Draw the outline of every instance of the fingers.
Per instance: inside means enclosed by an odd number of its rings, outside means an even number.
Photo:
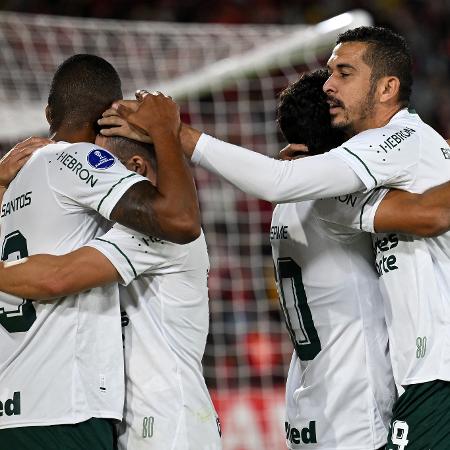
[[[125,125],[128,123],[123,118],[115,114],[110,116],[105,117],[105,116],[97,121],[97,123],[101,126],[109,126],[107,127],[114,126],[118,127],[121,126]]]
[[[135,112],[138,110],[140,102],[136,100],[119,100],[114,102],[110,109],[106,110],[109,111],[111,108],[113,112],[117,115],[117,109],[112,106],[115,105],[122,105],[127,108]]]
[[[289,144],[285,149],[294,151],[299,152],[308,153],[309,151],[307,146],[303,144]]]

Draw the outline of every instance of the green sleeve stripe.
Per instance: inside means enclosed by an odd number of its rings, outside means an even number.
[[[365,207],[372,198],[379,190],[380,189],[375,189],[377,190],[373,190],[364,203],[361,208],[359,224],[360,229],[362,230],[362,220],[364,209]]]
[[[132,173],[125,177],[121,178],[118,182],[114,184],[106,194],[101,200],[98,205],[97,210],[98,211],[99,211],[102,204],[105,199],[110,195],[114,188],[118,185],[124,180],[137,175],[136,173]]]
[[[373,180],[374,180],[375,186],[377,186],[377,181],[370,171],[369,169],[361,158],[360,158],[355,154],[348,149],[349,148],[343,147],[341,147],[353,156],[358,159],[365,168],[368,173]]]
[[[123,255],[123,256],[126,260],[130,266],[133,272],[135,278],[138,276],[136,271],[133,265],[129,259],[126,255],[115,243],[99,238],[95,238],[95,240],[98,240],[102,242],[108,243],[115,247],[119,253]]]

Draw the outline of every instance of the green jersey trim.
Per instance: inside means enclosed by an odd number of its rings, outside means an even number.
[[[132,173],[127,176],[122,178],[112,186],[106,194],[101,200],[98,205],[97,210],[99,213],[100,209],[100,208],[105,199],[110,195],[114,188],[118,185],[124,180],[137,175],[136,173]]]
[[[133,272],[135,278],[138,276],[136,271],[133,265],[130,260],[126,255],[115,243],[99,238],[95,238],[95,240],[98,240],[102,242],[108,243],[115,247],[118,252],[124,257],[130,266]]]
[[[345,150],[360,161],[360,162],[364,167],[372,179],[374,180],[375,186],[377,186],[377,181],[375,177],[372,174],[367,166],[362,159],[358,157],[355,153],[351,152],[348,148],[344,147],[341,147]]]
[[[361,208],[360,216],[359,221],[359,228],[363,231],[364,231],[362,227],[362,221],[364,209],[365,207],[372,198],[378,191],[379,193],[379,189],[372,191],[372,193],[371,193],[363,204]]]

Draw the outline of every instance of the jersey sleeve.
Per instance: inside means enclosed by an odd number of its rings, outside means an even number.
[[[285,203],[331,197],[358,191],[364,188],[363,182],[348,163],[328,153],[289,161],[280,161],[241,147],[221,141],[210,136],[203,134],[200,138],[192,157],[193,162],[221,176],[244,192],[274,203]]]
[[[188,245],[185,246],[164,241],[154,237],[141,234],[133,231],[116,223],[106,234],[90,241],[86,245],[95,249],[103,254],[114,266],[122,278],[122,284],[127,285],[138,276],[142,274],[158,275],[176,272],[182,268],[188,252]]]
[[[410,126],[403,126],[396,124],[380,128],[368,130],[357,135],[346,142],[339,148],[331,150],[330,154],[347,163],[364,183],[367,192],[379,186],[397,187],[406,190],[414,182],[416,170],[420,157],[420,137],[418,132]]]
[[[78,143],[67,146],[63,146],[59,149],[51,157],[47,156],[48,161],[47,168],[48,179],[52,189],[63,197],[72,201],[77,204],[97,211],[105,218],[109,219],[111,212],[118,201],[129,188],[136,183],[149,180],[133,172],[129,171],[117,158],[108,151],[93,144]]]

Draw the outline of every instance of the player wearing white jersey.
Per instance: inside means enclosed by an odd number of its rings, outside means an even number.
[[[298,161],[277,161],[233,145],[224,143],[185,126],[182,131],[182,139],[187,155],[191,155],[193,161],[222,176],[246,192],[273,202],[289,202],[337,196],[384,186],[407,189],[413,192],[420,192],[450,178],[450,169],[447,164],[450,151],[445,141],[416,115],[406,110],[411,92],[411,63],[409,53],[403,38],[385,29],[370,27],[362,27],[341,34],[328,64],[330,76],[323,88],[328,96],[333,126],[342,128],[353,138],[342,146],[328,154],[315,156]],[[410,396],[401,396],[394,410],[393,426],[390,431],[391,449],[402,449],[408,444],[408,450],[428,448],[445,449],[450,436],[450,421],[441,424],[441,409],[433,409],[431,405],[436,402],[447,412],[450,406],[440,400],[439,393],[432,391],[432,395],[411,389],[415,386],[426,388],[425,384],[431,381],[445,398],[450,391],[448,338],[445,325],[450,319],[450,314],[445,307],[447,294],[446,270],[449,253],[446,236],[417,243],[413,240],[407,264],[416,265],[415,274],[420,277],[408,284],[408,301],[402,301],[398,315],[393,295],[405,288],[403,278],[399,275],[396,252],[399,242],[396,235],[392,240],[382,239],[378,247],[381,252],[389,252],[380,258],[384,278],[389,271],[390,282],[383,281],[384,290],[398,286],[385,299],[391,336],[398,336],[393,341],[401,347],[390,347],[396,361],[396,375],[399,383],[409,383],[412,401],[411,409],[402,407],[409,402]],[[429,278],[421,272],[422,261],[421,255],[425,257],[433,275],[426,297],[421,298]],[[409,230],[404,218],[394,211],[388,222],[397,224],[398,230]],[[425,417],[417,417],[412,414],[422,402],[429,402],[424,406]],[[414,316],[418,309],[426,312],[425,318]],[[436,321],[432,324],[424,323],[427,319]],[[259,168],[249,172],[248,167]],[[376,231],[385,231],[383,226]]]
[[[118,286],[108,285],[80,295],[70,295],[51,304],[35,305],[28,300],[2,295],[0,301],[0,440],[5,448],[28,450],[78,448],[112,449],[114,444],[111,420],[122,418],[124,387]],[[185,242],[194,239],[198,225],[198,212],[194,187],[180,150],[176,127],[158,125],[154,128],[157,147],[159,135],[173,135],[172,145],[159,145],[166,155],[158,159],[158,167],[180,170],[181,186],[164,191],[163,174],[156,188],[143,177],[126,169],[111,153],[93,144],[61,142],[49,145],[35,153],[4,193],[1,210],[2,261],[15,261],[43,251],[48,251],[58,254],[73,250],[102,232],[105,220],[112,218],[163,238],[171,236]],[[94,125],[102,109],[121,96],[120,79],[112,66],[103,59],[90,55],[76,55],[61,65],[54,77],[47,111],[51,128],[56,134],[56,139],[75,142],[95,136]],[[157,100],[159,109],[152,114],[163,116],[161,122],[172,122],[178,111],[172,102],[165,98]],[[193,210],[191,231],[187,233],[186,223],[177,228],[170,220],[179,214],[186,216]],[[177,199],[169,197],[180,188],[186,189],[192,200],[180,210]],[[167,231],[161,232],[160,227],[165,225],[166,213],[170,211]],[[141,205],[130,204],[130,199],[141,198]],[[152,99],[147,99],[142,106],[148,109]],[[170,115],[166,110],[170,102]]]
[[[59,257],[35,255],[19,267],[7,269],[8,283],[20,286],[22,280],[27,279],[27,291],[22,285],[17,292],[32,298],[46,296],[46,290],[41,288],[55,276],[65,280],[60,284],[58,295],[66,295],[66,289],[83,289],[97,286],[110,273],[114,273],[108,281],[120,281],[125,287],[120,288],[120,300],[123,313],[126,380],[126,398],[123,423],[119,430],[119,449],[151,449],[220,450],[220,426],[203,377],[201,361],[206,343],[209,321],[207,283],[209,264],[205,240],[203,234],[191,244],[179,245],[134,232],[116,224],[108,233],[90,242],[77,252]],[[151,164],[151,151],[141,144],[129,142],[121,138],[102,142],[131,168],[153,180],[156,179]],[[4,277],[0,277],[0,285],[7,290]],[[93,271],[97,273],[97,282],[88,274]]]
[[[286,386],[286,442],[290,449],[310,448],[343,450],[358,449],[376,450],[385,445],[392,407],[396,397],[396,390],[389,357],[387,332],[369,234],[330,222],[322,217],[322,210],[339,209],[344,224],[348,209],[360,209],[365,196],[355,196],[350,199],[309,201],[277,205],[273,213],[270,237],[281,307],[294,348]],[[323,153],[344,140],[344,134],[331,128],[330,117],[322,88],[327,76],[326,71],[317,71],[310,74],[305,74],[281,94],[277,112],[277,119],[281,130],[289,142],[305,142],[311,154]]]

